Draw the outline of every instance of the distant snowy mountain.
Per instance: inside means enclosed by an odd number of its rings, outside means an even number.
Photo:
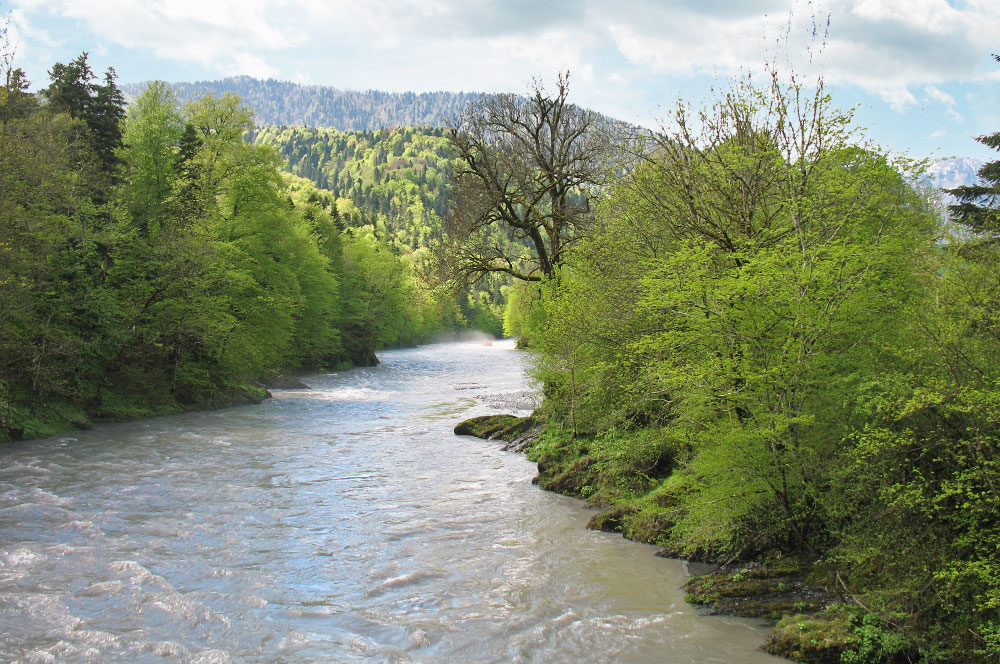
[[[969,158],[951,158],[937,161],[930,165],[926,172],[931,186],[938,189],[947,189],[965,185],[971,185],[976,182],[978,170],[985,164],[981,161]]]
[[[938,210],[944,220],[948,218],[947,206],[955,203],[955,198],[941,190],[975,184],[978,178],[977,174],[984,162],[970,158],[950,158],[939,160],[929,165],[923,176],[923,184],[931,189],[936,201]]]

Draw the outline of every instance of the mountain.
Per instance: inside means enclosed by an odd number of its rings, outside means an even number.
[[[933,162],[927,168],[922,177],[922,183],[930,189],[939,212],[944,220],[948,218],[947,206],[955,203],[955,198],[941,190],[966,185],[971,185],[976,183],[978,179],[978,171],[985,163],[971,158],[947,158]]]
[[[393,245],[402,254],[428,245],[431,239],[440,236],[450,197],[453,163],[456,157],[442,127],[419,126],[398,127],[382,130],[345,132],[329,128],[272,126],[254,130],[250,138],[257,144],[274,146],[285,161],[287,172],[311,181],[320,189],[343,201],[340,213],[348,226],[372,225],[375,235]]]
[[[941,189],[948,189],[963,185],[970,185],[976,183],[978,170],[984,165],[982,161],[969,158],[951,158],[936,161],[928,167],[926,173],[933,187]]]
[[[206,94],[234,93],[255,110],[255,121],[258,126],[274,125],[336,128],[342,131],[367,131],[398,126],[427,125],[441,126],[482,93],[463,92],[395,93],[372,90],[356,91],[313,85],[304,85],[283,81],[254,79],[247,75],[212,81],[170,83],[182,103],[197,99]],[[121,88],[130,99],[136,97],[148,83],[122,83]]]

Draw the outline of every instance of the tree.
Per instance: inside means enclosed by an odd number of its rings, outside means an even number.
[[[94,183],[102,180],[91,166],[96,163],[84,123],[55,108],[39,108],[27,92],[27,80],[4,53],[3,89],[0,93],[0,220],[0,418],[0,437],[37,435],[52,432],[48,424],[63,417],[76,417],[61,407],[90,399],[100,373],[100,359],[107,350],[115,306],[104,283],[109,236],[94,222],[98,211],[93,203]]]
[[[960,202],[948,206],[951,217],[956,221],[978,232],[994,234],[1000,232],[1000,213],[997,208],[1000,203],[1000,161],[992,161],[981,167],[977,174],[980,180],[978,184],[961,186],[945,190]],[[1000,150],[1000,131],[992,134],[976,137],[976,141],[995,150]],[[1000,55],[994,54],[993,58],[1000,62]]]
[[[124,144],[118,154],[126,167],[126,175],[122,191],[133,222],[143,235],[159,230],[172,212],[168,205],[178,174],[175,164],[179,161],[180,141],[185,136],[184,121],[177,107],[175,94],[162,82],[156,81],[149,84],[131,106],[124,124]],[[190,150],[189,160],[195,150]]]
[[[449,132],[449,137],[460,158],[455,174],[455,201],[445,227],[450,237],[449,256],[453,270],[462,278],[474,281],[489,273],[500,272],[522,280],[537,281],[552,277],[571,246],[584,235],[591,222],[590,200],[603,182],[605,147],[595,113],[567,103],[569,74],[560,74],[555,95],[550,97],[537,81],[531,98],[509,94],[487,95],[469,105]]]
[[[935,224],[926,208],[883,154],[858,148],[848,115],[832,109],[826,94],[773,80],[769,87],[741,84],[696,116],[680,106],[672,130],[658,134],[639,165],[602,202],[600,223],[560,272],[559,293],[546,308],[549,317],[536,343],[545,358],[546,412],[581,436],[637,426],[664,427],[688,448],[683,515],[670,530],[677,548],[751,555],[764,546],[814,553],[822,549],[826,519],[822,492],[848,426],[856,376],[865,375],[880,358],[878,335],[895,323],[901,304],[914,294],[911,258],[933,241]]]
[[[86,120],[92,134],[92,140],[103,170],[112,175],[112,181],[116,181],[116,172],[120,164],[116,151],[122,146],[122,122],[126,114],[126,104],[124,95],[116,84],[117,74],[110,66],[104,74],[104,84],[92,84],[94,96],[89,115]]]
[[[68,113],[74,119],[83,120],[102,171],[110,175],[113,182],[115,172],[120,162],[116,153],[122,143],[121,122],[125,116],[125,97],[116,84],[116,74],[113,68],[109,68],[104,75],[104,85],[96,83],[94,74],[87,61],[88,55],[85,51],[67,65],[56,63],[49,72],[51,83],[42,93],[52,110]]]

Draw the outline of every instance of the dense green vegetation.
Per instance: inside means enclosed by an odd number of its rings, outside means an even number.
[[[127,109],[112,69],[98,81],[83,55],[68,65],[53,65],[49,87],[33,96],[20,70],[9,68],[0,100],[0,292],[0,440],[45,435],[97,419],[119,419],[262,399],[262,384],[279,372],[373,363],[376,348],[417,342],[442,329],[466,324],[460,309],[419,280],[412,256],[401,257],[390,237],[347,225],[331,195],[304,181],[286,182],[275,148],[247,142],[253,112],[234,95],[207,96],[180,107],[174,94],[162,83],[151,83]]]
[[[587,498],[608,510],[603,518],[631,537],[664,545],[675,554],[728,562],[791,558],[809,561],[811,581],[839,595],[847,605],[814,618],[788,618],[782,634],[817,639],[814,624],[832,625],[852,635],[833,656],[848,661],[988,662],[1000,656],[1000,415],[1000,330],[997,317],[1000,253],[989,223],[974,226],[991,233],[946,232],[905,165],[867,143],[823,93],[774,83],[765,89],[741,82],[702,112],[679,106],[671,130],[647,137],[633,169],[607,192],[587,233],[552,279],[520,289],[509,301],[506,324],[530,337],[545,395],[542,439],[532,450],[543,487]]]
[[[182,103],[196,100],[207,94],[219,96],[228,92],[237,95],[255,110],[255,122],[258,126],[333,127],[343,131],[373,131],[391,127],[415,125],[442,125],[480,95],[476,93],[430,92],[426,93],[340,90],[336,88],[238,76],[220,80],[169,84]],[[122,89],[131,96],[138,96],[146,84],[125,84]]]
[[[503,301],[503,328],[531,343],[546,401],[534,419],[545,425],[532,451],[543,487],[589,499],[605,510],[593,523],[687,556],[747,567],[693,584],[701,602],[719,602],[747,589],[788,594],[799,580],[826,588],[821,602],[788,599],[772,644],[811,662],[990,662],[1000,656],[1000,244],[996,242],[998,161],[982,169],[983,184],[957,190],[956,229],[943,228],[925,194],[914,188],[918,169],[869,144],[823,93],[796,85],[739,83],[701,112],[680,105],[671,129],[619,144],[623,160],[608,155],[608,135],[595,142],[588,115],[565,103],[565,78],[556,97],[484,96],[451,131],[427,126],[356,130],[253,127],[251,110],[233,95],[205,96],[182,105],[165,84],[149,84],[127,109],[112,70],[95,77],[84,56],[51,70],[51,85],[34,96],[20,71],[8,68],[0,108],[0,440],[43,435],[98,419],[118,419],[260,399],[266,380],[284,371],[371,363],[377,348],[420,341],[441,330],[471,325],[496,330]],[[523,277],[514,287],[497,274]]]
[[[274,146],[285,161],[289,172],[311,181],[319,188],[327,190],[338,199],[337,211],[348,226],[371,225],[373,234],[392,244],[403,253],[427,246],[441,237],[443,217],[447,214],[455,155],[441,127],[404,127],[374,131],[341,132],[337,130],[271,126],[255,131],[253,135],[255,144]]]
[[[333,129],[266,127],[252,133],[255,143],[275,147],[286,162],[287,171],[310,181],[324,190],[323,203],[336,218],[355,235],[363,234],[388,245],[411,265],[423,284],[456,306],[445,318],[498,335],[502,330],[502,312],[509,288],[506,278],[493,275],[473,283],[458,277],[449,259],[446,227],[453,199],[453,179],[458,157],[444,127],[418,126],[369,131],[343,132]],[[488,231],[489,241],[509,253],[519,248],[517,241],[496,230]]]

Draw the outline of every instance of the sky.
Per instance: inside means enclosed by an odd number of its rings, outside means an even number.
[[[352,90],[528,92],[534,79],[552,85],[558,72],[569,71],[571,101],[617,118],[655,129],[666,124],[679,99],[698,107],[741,75],[763,81],[769,67],[811,83],[821,77],[838,107],[852,109],[866,136],[893,152],[915,158],[970,157],[988,161],[997,155],[971,138],[1000,131],[1000,65],[990,55],[1000,52],[1000,0],[70,0],[0,0],[0,12],[6,13],[16,66],[23,68],[36,88],[47,84],[47,72],[55,62],[67,62],[86,50],[95,72],[114,66],[121,82],[211,80],[241,74]]]

